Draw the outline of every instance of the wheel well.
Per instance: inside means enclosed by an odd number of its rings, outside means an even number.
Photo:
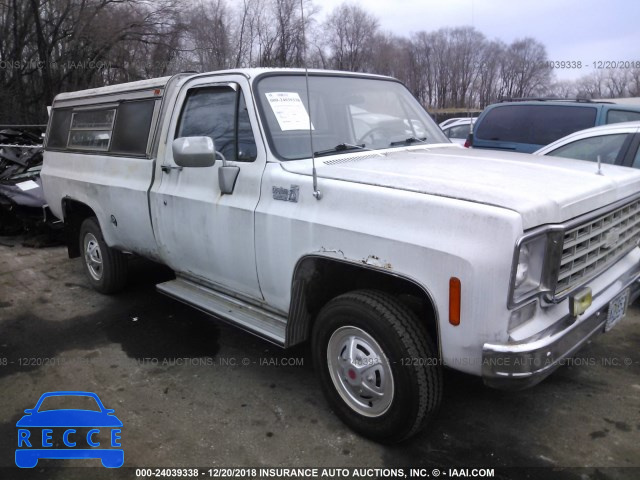
[[[78,238],[81,224],[84,220],[90,217],[96,216],[94,211],[90,207],[83,203],[70,199],[66,198],[62,200],[62,207],[64,222],[65,237],[69,258],[75,258],[81,255]]]
[[[291,346],[309,339],[312,325],[319,311],[329,300],[349,291],[361,289],[372,289],[392,294],[409,307],[423,321],[438,350],[440,349],[439,335],[437,323],[437,312],[433,301],[428,292],[414,282],[391,272],[383,271],[377,268],[360,265],[352,262],[316,256],[309,256],[300,260],[296,266],[293,277],[291,303],[287,328],[286,346]]]

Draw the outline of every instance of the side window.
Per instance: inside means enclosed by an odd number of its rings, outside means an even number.
[[[222,153],[227,160],[251,161],[256,158],[256,147],[245,103],[241,92],[237,92],[229,87],[204,87],[190,91],[185,102],[175,137],[208,136],[214,140],[216,150]]]
[[[69,108],[53,110],[49,130],[47,134],[47,149],[66,149],[89,152],[104,152],[134,156],[142,156],[146,155],[153,114],[156,105],[157,99],[121,101],[118,105],[100,108],[96,107],[90,110]]]
[[[597,112],[595,108],[553,105],[505,105],[494,108],[486,114],[482,121],[475,129],[474,136],[479,139],[541,145],[546,145],[571,133],[594,126]]]
[[[53,110],[50,127],[47,139],[47,148],[66,148],[71,120],[72,111],[67,109],[68,110]]]
[[[470,129],[468,124],[464,125],[460,125],[451,127],[445,132],[449,138],[462,139],[466,139],[469,133]]]
[[[71,125],[69,134],[68,147],[70,148],[87,150],[108,151],[111,140],[112,130],[116,112],[115,108],[106,109],[74,112],[71,118]]]
[[[640,112],[638,111],[609,110],[607,114],[607,124],[624,122],[635,121],[640,120]]]
[[[131,101],[123,102],[119,105],[113,133],[113,139],[110,151],[114,153],[138,155],[143,155],[146,153],[148,140],[155,103],[155,100],[144,100],[140,101]]]
[[[596,162],[599,155],[602,163],[613,164],[615,161],[626,139],[628,134],[613,134],[581,139],[561,147],[547,154],[553,156],[586,160]]]
[[[640,146],[639,146],[634,159],[632,166],[632,168],[640,168]]]

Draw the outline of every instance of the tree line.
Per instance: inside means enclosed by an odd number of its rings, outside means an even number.
[[[205,71],[244,67],[309,67],[385,74],[400,78],[426,108],[481,108],[502,98],[552,95],[565,98],[581,95],[597,98],[640,95],[640,69],[602,70],[574,82],[557,82],[544,45],[534,38],[522,38],[509,44],[486,36],[472,27],[443,28],[432,32],[421,31],[407,36],[398,36],[384,31],[376,17],[360,6],[348,3],[338,6],[321,20],[320,7],[310,0],[38,0],[0,0],[0,124],[46,122],[46,107],[57,93],[168,75],[183,71]]]

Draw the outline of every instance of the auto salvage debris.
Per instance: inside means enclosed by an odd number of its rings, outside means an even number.
[[[37,235],[39,240],[32,242],[32,246],[45,246],[59,243],[58,235],[54,233],[51,215],[47,216],[45,211],[46,207],[40,177],[40,171],[42,167],[42,137],[45,126],[27,126],[29,127],[0,128],[0,235],[16,235],[26,233]]]

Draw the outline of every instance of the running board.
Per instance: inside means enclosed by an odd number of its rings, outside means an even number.
[[[286,333],[286,318],[249,304],[232,297],[182,278],[158,284],[156,288],[163,294],[189,305],[203,312],[229,322],[251,333],[255,334],[280,346],[284,346]]]

